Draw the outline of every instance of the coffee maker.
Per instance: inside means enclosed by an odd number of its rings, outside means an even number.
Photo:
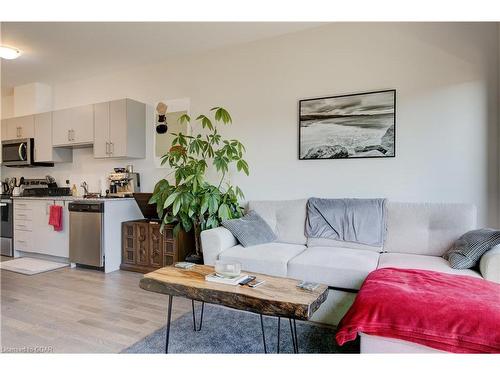
[[[132,197],[134,193],[140,192],[140,178],[138,173],[130,172],[123,168],[114,168],[114,172],[110,173],[108,177],[109,181],[109,192],[108,196],[113,197]]]

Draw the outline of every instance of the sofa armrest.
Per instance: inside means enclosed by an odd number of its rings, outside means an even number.
[[[218,259],[218,255],[223,251],[229,248],[234,246],[238,243],[236,239],[229,230],[223,227],[218,227],[213,229],[209,229],[201,232],[201,240],[204,262],[204,264],[210,265],[214,265],[215,261]]]
[[[481,257],[479,268],[482,275],[484,279],[495,282],[500,283],[500,245],[497,245],[490,250]]]

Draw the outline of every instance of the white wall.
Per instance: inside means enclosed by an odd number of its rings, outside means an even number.
[[[212,106],[221,105],[229,109],[236,123],[222,132],[229,137],[237,137],[247,146],[251,177],[234,177],[233,182],[241,186],[249,199],[282,199],[314,196],[329,197],[387,197],[392,200],[470,202],[479,206],[479,225],[497,225],[498,155],[497,149],[498,33],[496,23],[458,24],[417,24],[345,23],[332,25],[196,56],[184,57],[164,63],[75,82],[56,84],[53,91],[55,109],[123,97],[130,97],[153,105],[158,99],[190,97],[193,112],[207,111]],[[297,156],[297,100],[302,98],[386,89],[397,89],[397,158],[379,159],[300,161]],[[117,165],[125,165],[128,161],[101,161],[92,159],[91,149],[74,150],[74,163],[51,169],[16,170],[3,168],[3,175],[41,176],[50,173],[61,181],[67,177],[77,180],[85,179],[97,187],[97,179]],[[144,191],[151,191],[157,179],[165,175],[167,171],[154,168],[152,146],[146,159],[132,162],[142,175]],[[151,105],[147,143],[153,145],[153,109]]]

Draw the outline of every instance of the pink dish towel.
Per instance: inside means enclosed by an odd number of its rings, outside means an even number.
[[[50,208],[49,221],[49,225],[51,225],[54,227],[54,231],[62,231],[62,215],[63,211],[62,210],[62,206],[56,205],[51,205]]]

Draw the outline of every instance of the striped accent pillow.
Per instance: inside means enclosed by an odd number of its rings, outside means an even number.
[[[473,230],[464,234],[457,240],[444,256],[444,258],[448,260],[452,268],[457,269],[465,269],[475,267],[484,253],[485,253],[495,246],[500,244],[500,231],[486,228],[484,229]]]
[[[235,219],[222,221],[222,226],[229,230],[240,243],[243,247],[247,247],[271,242],[275,241],[277,237],[271,228],[260,215],[253,211],[251,211],[239,219]]]

